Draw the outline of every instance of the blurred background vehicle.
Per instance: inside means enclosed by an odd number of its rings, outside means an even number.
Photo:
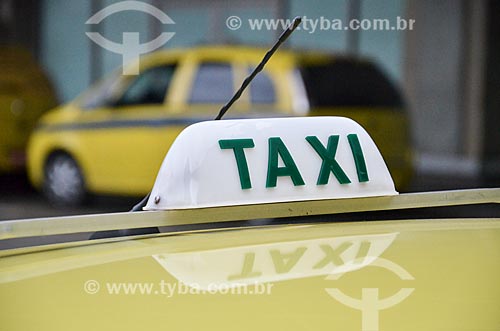
[[[139,196],[144,195],[150,190],[164,156],[178,134],[188,125],[203,120],[212,120],[222,105],[230,99],[252,66],[257,64],[262,55],[262,49],[212,48],[156,52],[142,58],[140,74],[136,76],[122,76],[120,70],[74,101],[48,114],[42,120],[39,128],[32,137],[29,149],[29,174],[33,184],[42,189],[53,203],[74,205],[82,201],[86,192]],[[248,116],[255,117],[291,114],[291,93],[281,76],[288,72],[281,62],[270,66],[269,73],[260,75],[250,87],[248,95],[244,95],[228,115],[237,117]]]
[[[45,115],[31,140],[29,148],[29,174],[33,185],[43,191],[53,204],[74,205],[83,201],[87,192],[139,196],[149,192],[164,156],[180,131],[188,125],[199,121],[214,119],[218,109],[230,99],[244,79],[265,54],[266,49],[233,46],[217,47],[213,46],[158,52],[142,57],[140,74],[136,76],[124,76],[116,72],[72,102]],[[289,52],[280,52],[269,63],[229,112],[226,117],[263,117],[290,115],[338,115],[350,117],[361,123],[377,141],[400,189],[408,186],[412,170],[408,117],[403,107],[401,95],[383,74],[372,63],[354,58],[340,58],[320,54],[303,56]]]
[[[1,70],[0,81],[0,173],[5,173],[23,170],[25,165],[25,151],[29,135],[34,128],[38,119],[43,113],[56,105],[56,98],[49,81],[44,73],[28,51],[20,47],[5,47],[0,49],[0,66]]]

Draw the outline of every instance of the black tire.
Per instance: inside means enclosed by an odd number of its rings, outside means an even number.
[[[85,202],[87,195],[85,185],[84,177],[80,168],[75,160],[69,155],[65,153],[55,153],[50,156],[45,164],[44,173],[44,178],[43,191],[48,200],[54,205],[64,207],[72,207],[81,205]]]

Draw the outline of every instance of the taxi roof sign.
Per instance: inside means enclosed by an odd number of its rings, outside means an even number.
[[[177,138],[167,154],[159,172],[150,197],[144,210],[157,210],[186,209],[282,202],[397,195],[392,178],[380,153],[372,139],[362,127],[351,119],[339,117],[307,117],[301,118],[277,118],[213,121],[197,123],[185,129]]]

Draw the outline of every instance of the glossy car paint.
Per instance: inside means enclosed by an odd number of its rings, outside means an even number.
[[[240,229],[191,231],[144,236],[137,238],[118,238],[0,251],[0,289],[2,330],[73,330],[118,329],[122,330],[153,329],[266,329],[313,330],[322,329],[360,330],[364,329],[401,330],[497,330],[500,322],[497,312],[500,302],[500,219],[467,219],[342,222],[340,218],[336,223],[276,226]],[[203,294],[210,284],[233,286],[241,282],[252,294],[221,294],[221,290]],[[353,299],[351,307],[336,295],[340,292]],[[369,293],[377,295],[372,303],[366,300],[365,311],[356,302],[370,299]],[[406,295],[399,301],[391,299],[402,291]],[[127,295],[122,286],[130,287]],[[106,215],[95,216],[105,221]]]

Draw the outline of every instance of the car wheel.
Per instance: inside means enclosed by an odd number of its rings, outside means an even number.
[[[52,204],[60,206],[75,206],[80,205],[84,202],[86,195],[85,184],[83,175],[76,161],[69,155],[61,153],[57,153],[49,157],[45,167],[45,175],[43,188],[46,196]]]

